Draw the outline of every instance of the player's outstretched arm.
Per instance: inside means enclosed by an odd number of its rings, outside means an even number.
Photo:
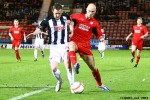
[[[24,34],[24,42],[26,42],[26,36],[24,32],[23,36]]]
[[[126,37],[126,41],[128,41],[128,40],[133,33],[132,32]]]
[[[41,32],[42,34],[47,35],[48,35],[48,32]]]

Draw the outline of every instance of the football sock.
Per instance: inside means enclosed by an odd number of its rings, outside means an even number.
[[[104,58],[104,52],[102,52],[101,55],[102,58]]]
[[[74,51],[70,51],[69,53],[69,57],[73,66],[77,63],[76,53]]]
[[[135,58],[135,51],[132,52],[132,57]]]
[[[19,51],[17,50],[15,50],[16,58],[19,59],[20,59]]]
[[[37,49],[34,49],[34,58],[37,59]]]
[[[70,86],[74,84],[74,71],[71,69],[67,69],[67,75],[70,85]]]
[[[62,81],[60,74],[60,70],[58,69],[54,72],[53,70],[52,72],[54,76],[58,81]]]
[[[139,63],[140,57],[141,56],[137,56],[136,63],[137,65]]]
[[[100,86],[102,85],[101,78],[100,74],[98,69],[94,72],[93,70],[92,74],[96,81],[99,87]]]

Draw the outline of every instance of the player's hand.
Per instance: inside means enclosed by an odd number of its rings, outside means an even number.
[[[15,38],[11,37],[11,41],[15,40],[13,39]]]
[[[25,37],[24,42],[26,42],[26,38]]]
[[[101,29],[101,32],[104,33],[104,29]]]
[[[130,37],[126,37],[126,41],[128,41],[128,38]]]
[[[142,36],[139,38],[143,39],[146,37]]]

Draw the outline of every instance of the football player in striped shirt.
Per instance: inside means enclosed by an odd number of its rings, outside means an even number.
[[[46,32],[41,32],[40,28],[39,24],[40,26],[41,21],[38,21],[38,25],[33,33],[28,34],[26,37],[27,38],[31,35],[35,35],[34,48],[34,61],[38,61],[37,60],[38,49],[40,49],[43,59],[44,57],[44,36],[42,35],[48,35],[48,33]]]
[[[70,89],[74,82],[74,73],[71,66],[68,55],[68,50],[69,34],[68,34],[71,30],[70,31],[71,27],[69,24],[70,20],[68,16],[62,14],[62,6],[59,4],[54,4],[52,8],[52,10],[53,14],[42,21],[40,25],[41,25],[41,30],[44,31],[45,31],[46,27],[48,30],[49,41],[50,47],[50,52],[49,61],[51,68],[53,74],[57,81],[57,83],[55,89],[56,92],[60,91],[62,83],[63,82],[61,76],[59,68],[59,64],[60,64],[62,60],[64,63],[65,68],[66,66],[67,75],[70,85]]]

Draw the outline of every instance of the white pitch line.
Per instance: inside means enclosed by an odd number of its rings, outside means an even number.
[[[52,86],[38,90],[27,93],[13,98],[7,100],[19,100],[32,95],[42,92],[54,87],[55,86]]]

